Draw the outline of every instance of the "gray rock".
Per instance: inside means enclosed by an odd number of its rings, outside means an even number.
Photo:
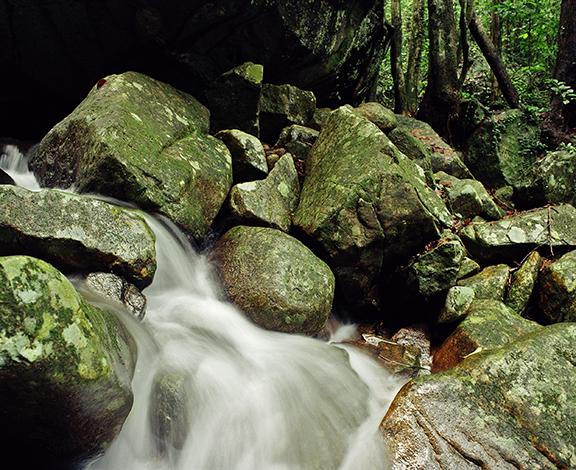
[[[542,258],[537,251],[531,253],[524,261],[517,270],[514,271],[511,277],[510,282],[505,301],[506,305],[519,314],[523,315],[533,294],[533,291],[538,279],[540,269],[542,265]]]
[[[398,120],[393,111],[376,102],[366,102],[359,105],[355,110],[361,115],[373,123],[381,130],[386,133],[394,129],[398,124]]]
[[[223,141],[228,148],[232,157],[233,179],[234,183],[240,183],[265,178],[268,173],[268,168],[264,148],[259,139],[249,134],[239,130],[233,129],[231,130],[223,130],[216,134],[217,138]]]
[[[485,268],[479,273],[470,277],[459,280],[457,285],[469,287],[474,290],[476,299],[489,299],[503,301],[508,283],[510,268],[504,264],[489,266]]]
[[[139,291],[137,287],[114,274],[99,272],[97,273],[90,273],[85,280],[86,286],[94,292],[110,300],[116,301],[124,305],[137,319],[142,320],[146,312],[146,297]]]
[[[313,129],[298,125],[292,125],[282,130],[279,138],[275,146],[284,148],[295,157],[305,161],[313,145],[319,136],[319,132]]]
[[[438,317],[438,323],[450,323],[460,320],[466,316],[475,298],[475,292],[472,288],[464,286],[452,286],[447,293],[445,303]]]

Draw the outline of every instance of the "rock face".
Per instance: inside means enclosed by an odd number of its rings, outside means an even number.
[[[300,189],[297,172],[291,154],[285,154],[275,165],[265,180],[243,183],[233,187],[230,194],[230,206],[232,213],[244,222],[250,222],[271,227],[288,232],[292,224],[292,215],[296,209],[298,202]]]
[[[259,124],[260,102],[263,74],[263,66],[248,62],[225,73],[209,84],[204,93],[211,114],[210,127],[212,133],[227,129],[238,129],[254,136],[259,136]]]
[[[51,461],[83,459],[100,452],[106,448],[119,431],[132,406],[132,395],[130,385],[135,363],[134,346],[127,332],[116,317],[87,304],[64,276],[47,263],[25,256],[0,257],[0,400],[3,404],[0,411],[3,426],[0,432],[0,447],[7,460],[17,460],[25,469],[27,459],[40,459],[43,465]]]
[[[237,226],[226,233],[217,243],[212,254],[228,297],[257,324],[267,329],[311,335],[318,333],[326,321],[331,310],[334,292],[334,276],[326,264],[319,259],[299,241],[280,231],[268,228]]]
[[[407,258],[421,249],[429,241],[439,236],[441,226],[451,224],[451,217],[439,196],[426,186],[423,170],[402,154],[376,126],[347,107],[342,107],[331,114],[307,160],[306,175],[294,223],[304,233],[320,245],[329,258],[329,264],[334,269],[345,297],[351,299],[363,299],[373,285],[383,265]]]
[[[268,169],[265,152],[261,142],[254,136],[242,131],[235,129],[220,131],[216,137],[223,141],[228,148],[232,157],[233,179],[234,183],[240,183],[265,178],[268,173]]]
[[[569,205],[560,205],[519,213],[496,222],[473,222],[462,230],[460,235],[467,248],[477,259],[486,261],[501,260],[521,260],[531,251],[535,249],[569,249],[576,246],[576,209]]]
[[[53,263],[63,270],[86,272],[99,270],[112,271],[130,280],[139,286],[145,286],[151,283],[156,267],[155,237],[143,218],[136,211],[124,209],[102,201],[55,190],[43,190],[37,193],[13,186],[0,186],[0,199],[2,203],[0,214],[0,255],[27,254],[39,257]]]
[[[508,185],[516,188],[521,187],[527,183],[534,163],[536,159],[539,142],[539,131],[537,126],[529,123],[528,117],[518,110],[510,110],[495,115],[481,126],[469,141],[469,149],[466,155],[465,162],[477,178],[490,188],[497,188]]]
[[[438,469],[517,468],[543,469],[576,467],[576,398],[572,371],[576,362],[576,324],[558,324],[541,329],[499,349],[471,356],[454,369],[412,381],[402,389],[392,404],[381,426],[388,443],[392,469]]]
[[[226,197],[232,182],[231,157],[225,145],[217,139],[207,135],[209,114],[207,110],[193,98],[178,91],[170,86],[133,72],[106,77],[94,87],[83,102],[67,117],[53,128],[40,143],[30,164],[44,185],[63,187],[73,185],[79,192],[95,192],[138,204],[142,208],[160,212],[188,231],[198,240],[203,238]]]
[[[539,302],[540,308],[548,319],[553,322],[564,321],[576,321],[576,251],[572,251],[564,255],[558,260],[544,268],[541,275],[539,290]]]

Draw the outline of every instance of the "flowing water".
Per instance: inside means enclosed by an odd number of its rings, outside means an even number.
[[[120,434],[103,456],[87,465],[86,470],[358,470],[387,469],[384,445],[377,428],[400,384],[373,361],[351,347],[310,338],[267,331],[254,326],[241,312],[224,300],[207,257],[195,252],[182,233],[167,221],[145,215],[156,235],[158,268],[153,282],[144,292],[148,302],[146,317],[142,324],[126,317],[126,322],[138,344],[138,361],[133,382],[134,406]],[[2,155],[0,164],[18,183],[33,188],[24,158],[20,157],[21,166]],[[351,327],[344,327],[332,339],[342,335]]]

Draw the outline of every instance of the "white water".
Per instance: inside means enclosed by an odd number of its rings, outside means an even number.
[[[168,223],[146,216],[157,237],[158,268],[153,283],[144,292],[148,300],[146,319],[141,323],[126,321],[138,344],[138,361],[133,383],[135,399],[133,408],[121,432],[103,457],[87,466],[87,470],[380,470],[387,468],[384,446],[378,431],[378,426],[391,400],[401,384],[368,358],[352,348],[304,337],[261,330],[247,320],[241,312],[223,300],[210,266],[205,257],[195,253],[182,234]],[[159,377],[176,377],[175,395],[159,394]],[[14,178],[16,173],[28,173],[23,168],[10,170],[0,160],[0,166]]]

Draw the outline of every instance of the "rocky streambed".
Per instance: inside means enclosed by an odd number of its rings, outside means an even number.
[[[93,468],[271,468],[276,463],[288,468],[576,468],[576,355],[574,347],[576,312],[576,153],[571,146],[543,154],[536,126],[518,110],[479,119],[463,153],[448,146],[426,123],[395,114],[377,103],[317,109],[314,94],[289,85],[263,84],[262,66],[248,63],[226,72],[211,86],[210,110],[192,96],[135,71],[101,78],[71,114],[57,124],[26,157],[43,189],[22,183],[10,160],[15,148],[5,148],[0,165],[7,173],[0,186],[0,394],[6,431],[2,431],[2,452],[22,457],[24,466],[84,464],[106,452]],[[338,347],[321,342],[330,336],[330,316],[359,324],[355,333],[331,333],[347,343]],[[152,212],[172,229],[168,231],[140,210]],[[407,382],[387,409],[401,382]]]

